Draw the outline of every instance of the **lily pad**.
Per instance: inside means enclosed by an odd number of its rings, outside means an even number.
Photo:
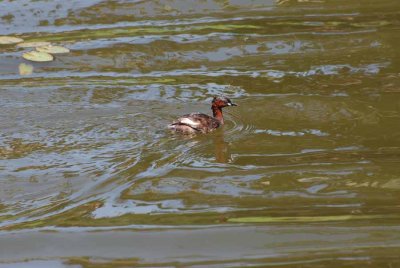
[[[19,64],[19,71],[20,75],[31,75],[33,71],[33,66],[29,64],[28,64],[23,63]]]
[[[54,54],[58,54],[69,53],[70,51],[69,49],[61,46],[46,45],[48,46],[42,46],[36,47],[36,50],[40,52],[44,52]]]
[[[44,52],[35,51],[31,51],[23,54],[23,57],[24,59],[36,62],[48,62],[54,60],[54,58],[51,54]]]
[[[20,38],[9,36],[0,36],[0,45],[14,44],[23,42],[24,40]]]
[[[25,48],[31,48],[45,46],[52,45],[48,42],[22,42],[24,43],[20,43],[16,46],[18,47]]]
[[[243,223],[272,223],[283,222],[281,223],[288,222],[286,223],[301,222],[305,223],[314,222],[324,222],[337,221],[360,220],[373,219],[384,218],[384,215],[336,215],[334,216],[311,216],[289,217],[269,217],[265,216],[255,217],[246,217],[232,218],[228,219],[228,222]]]

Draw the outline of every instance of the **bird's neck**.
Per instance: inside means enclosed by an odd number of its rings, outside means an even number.
[[[222,112],[222,109],[221,108],[216,106],[212,106],[213,117],[220,121],[221,124],[224,124],[224,120]]]

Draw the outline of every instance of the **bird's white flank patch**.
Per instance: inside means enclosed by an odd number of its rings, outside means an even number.
[[[192,126],[197,126],[201,123],[199,122],[197,122],[185,117],[186,118],[182,118],[180,121],[181,123],[186,124]]]

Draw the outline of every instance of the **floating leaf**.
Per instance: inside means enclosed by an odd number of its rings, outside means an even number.
[[[385,183],[381,185],[381,188],[392,189],[400,189],[400,179],[392,179],[390,180]]]
[[[20,38],[9,36],[0,36],[0,45],[14,44],[23,42],[24,40]]]
[[[70,51],[69,49],[61,46],[46,45],[48,46],[42,46],[36,47],[36,50],[40,52],[44,52],[54,54],[58,54],[69,53]]]
[[[386,21],[369,21],[367,22],[363,22],[353,23],[349,24],[352,26],[359,27],[380,27],[390,25],[390,22]]]
[[[50,54],[45,52],[34,51],[30,51],[23,54],[23,57],[24,59],[36,62],[46,62],[51,61],[55,58]]]
[[[337,215],[335,216],[314,216],[292,217],[270,217],[264,216],[258,217],[246,217],[232,218],[228,219],[228,222],[243,223],[268,223],[285,222],[289,223],[300,222],[322,222],[337,221],[358,220],[367,219],[386,218],[382,215]]]
[[[22,42],[24,43],[20,43],[16,46],[18,47],[25,48],[31,48],[45,46],[52,45],[48,42]]]
[[[33,66],[29,64],[28,64],[23,63],[19,64],[19,74],[22,75],[31,75],[33,71]]]
[[[165,5],[164,8],[164,10],[170,12],[168,11],[172,11],[172,7],[169,5]]]

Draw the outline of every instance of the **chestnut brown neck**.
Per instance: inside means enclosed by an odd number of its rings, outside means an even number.
[[[213,113],[213,117],[219,120],[221,124],[224,124],[224,121],[222,112],[222,108],[215,105],[212,105],[212,109],[211,107]]]

